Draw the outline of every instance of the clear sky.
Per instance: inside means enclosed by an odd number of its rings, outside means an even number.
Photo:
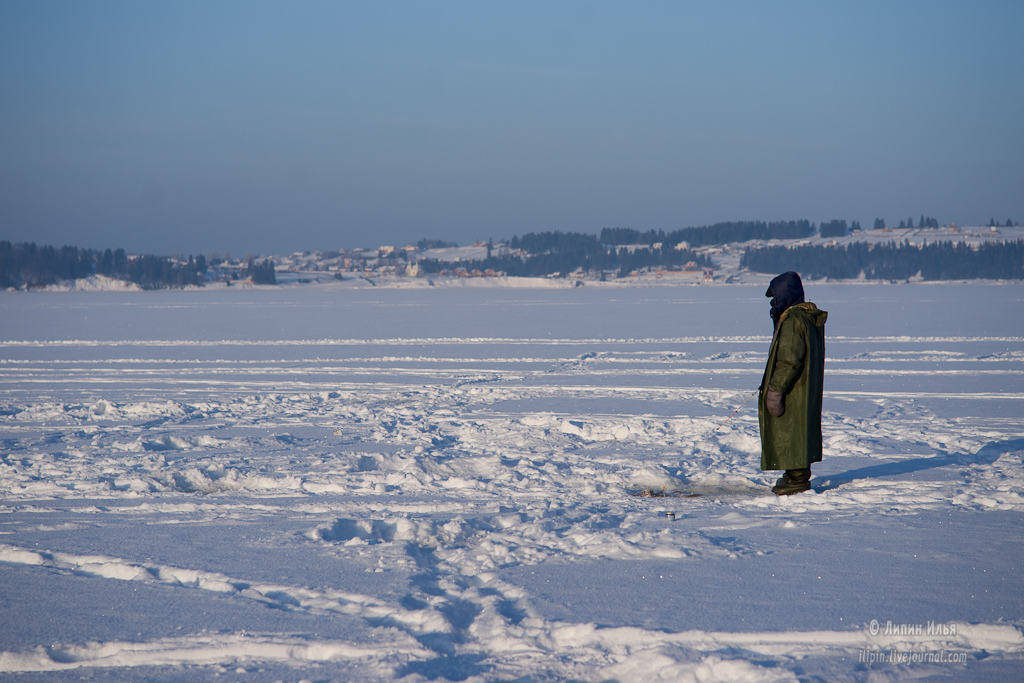
[[[0,4],[0,239],[168,254],[228,251],[235,255],[396,244],[432,237],[464,243],[543,230],[598,232],[604,225],[667,230],[728,220],[872,220],[928,216],[965,225],[1024,218],[1024,1],[700,2],[311,2],[3,0]]]

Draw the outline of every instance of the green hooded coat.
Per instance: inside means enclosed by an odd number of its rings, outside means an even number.
[[[825,342],[823,333],[828,312],[819,310],[813,303],[807,302],[791,306],[782,313],[772,342],[759,396],[759,418],[761,441],[761,470],[803,469],[822,459],[821,410],[822,404]],[[767,388],[783,393],[785,410],[781,417],[773,417],[766,408]]]

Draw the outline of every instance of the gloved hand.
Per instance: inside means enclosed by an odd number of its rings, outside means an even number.
[[[766,407],[770,415],[774,417],[780,417],[785,413],[784,399],[784,395],[769,388],[766,397]]]

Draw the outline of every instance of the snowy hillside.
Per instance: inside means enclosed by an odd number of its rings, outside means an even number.
[[[777,474],[759,471],[756,405],[725,422],[759,384],[771,328],[763,286],[527,289],[468,287],[386,288],[340,283],[320,288],[0,294],[0,513],[0,673],[16,681],[50,680],[63,671],[100,680],[385,681],[744,681],[1019,680],[1024,673],[1024,546],[1024,288],[1012,285],[808,285],[808,297],[828,312],[824,461],[814,468],[815,491],[780,500],[767,491]]]

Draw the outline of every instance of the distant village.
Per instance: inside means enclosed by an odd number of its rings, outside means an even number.
[[[552,279],[565,279],[583,283],[590,281],[659,280],[686,283],[738,282],[751,271],[744,263],[746,252],[772,248],[790,251],[801,249],[843,250],[852,245],[862,245],[869,250],[878,245],[903,245],[920,249],[936,243],[963,244],[976,250],[982,245],[1013,243],[1024,238],[1024,229],[1017,225],[996,225],[962,228],[956,225],[911,227],[901,224],[898,228],[879,225],[863,231],[859,226],[842,234],[822,235],[818,233],[795,239],[758,239],[693,247],[686,241],[669,244],[658,242],[601,246],[621,260],[627,256],[644,264],[634,268],[613,267],[571,262],[585,260],[578,251],[564,261],[571,266],[530,275]],[[376,248],[339,249],[335,251],[305,251],[283,256],[266,257],[274,264],[279,281],[306,283],[334,279],[361,278],[369,280],[388,278],[501,278],[524,273],[509,273],[508,264],[525,263],[556,250],[532,251],[503,242],[477,242],[466,247],[424,240],[417,244],[383,245]],[[671,250],[688,258],[672,260],[663,256]],[[237,272],[245,271],[245,262],[234,265]],[[572,253],[572,248],[563,248],[562,253]]]
[[[892,281],[985,279],[1024,280],[1024,228],[1013,222],[966,228],[922,216],[916,226],[911,219],[891,228],[878,218],[872,229],[862,230],[857,222],[831,221],[817,226],[807,221],[722,223],[670,232],[605,227],[599,235],[561,232],[532,233],[500,242],[482,241],[466,246],[430,239],[400,246],[295,252],[288,255],[249,255],[240,260],[214,252],[192,256],[133,255],[121,249],[103,251],[0,241],[0,289],[33,290],[88,279],[144,289],[249,283],[257,285],[302,284],[360,280],[373,285],[385,282],[422,280],[429,284],[447,280],[541,278],[582,286],[589,282],[654,282],[691,284],[761,282],[764,274],[796,270],[811,279]]]
[[[500,278],[509,276],[507,270],[486,266],[487,261],[527,260],[536,255],[519,248],[513,249],[506,243],[477,242],[467,246],[424,247],[410,244],[403,246],[382,245],[375,249],[357,249],[320,252],[296,252],[290,255],[272,257],[279,278],[288,274],[297,275],[300,283],[328,275],[336,279],[390,277],[421,278],[428,277],[451,278]],[[712,281],[716,275],[713,268],[703,267],[693,260],[677,265],[643,267],[623,274],[618,268],[605,269],[577,267],[564,271],[553,271],[543,275],[548,278],[566,278],[574,280],[607,280],[648,275],[683,278],[693,281]],[[662,250],[663,244],[655,243],[648,245],[630,245],[623,247],[631,252],[642,251],[656,252]],[[721,248],[708,251],[721,252]]]

